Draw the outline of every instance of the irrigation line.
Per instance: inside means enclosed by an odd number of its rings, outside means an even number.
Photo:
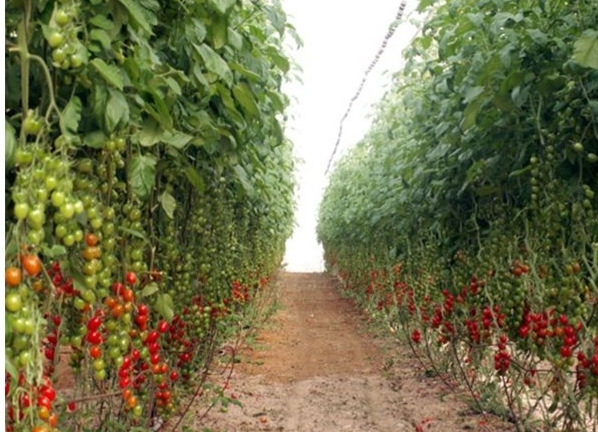
[[[336,143],[327,165],[325,175],[328,173],[339,146],[342,135],[344,121],[348,118],[353,105],[360,95],[364,87],[369,75],[376,65],[384,52],[389,41],[391,39],[395,32],[403,15],[406,6],[407,0],[402,0],[396,15],[375,57],[370,64],[363,77],[357,91],[350,101],[346,111],[341,119]]]

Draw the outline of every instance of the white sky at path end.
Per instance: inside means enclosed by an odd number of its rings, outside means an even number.
[[[283,0],[283,7],[305,45],[291,56],[303,70],[301,77],[303,83],[293,82],[286,85],[284,90],[292,99],[286,133],[294,144],[296,157],[301,161],[297,167],[296,226],[292,236],[287,242],[284,263],[288,271],[309,272],[323,270],[323,251],[316,238],[317,212],[327,181],[324,172],[337,139],[340,122],[366,71],[378,51],[399,8],[400,0],[370,0],[366,2],[341,0]],[[415,27],[402,20],[375,68],[371,71],[364,88],[343,125],[343,135],[334,161],[338,161],[343,154],[363,137],[369,128],[373,106],[383,95],[393,72],[400,70],[403,63],[402,52],[416,33]],[[420,0],[408,0],[404,18],[417,6]]]

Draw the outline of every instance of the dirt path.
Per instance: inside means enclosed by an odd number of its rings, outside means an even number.
[[[439,381],[424,376],[406,350],[397,347],[393,348],[394,360],[390,362],[390,353],[385,353],[381,342],[365,331],[364,318],[351,304],[336,293],[334,279],[322,274],[286,273],[281,275],[280,309],[274,317],[269,329],[260,331],[255,343],[245,349],[230,381],[230,390],[243,403],[242,408],[232,404],[226,413],[212,411],[208,418],[208,430],[218,432],[266,431],[311,432],[363,431],[372,432],[435,431],[449,432],[466,430],[505,431],[512,428],[494,419],[472,414],[467,405],[445,389]]]

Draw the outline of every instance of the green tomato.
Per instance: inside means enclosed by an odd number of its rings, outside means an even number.
[[[22,149],[17,149],[15,153],[15,163],[22,166],[29,165],[33,160],[33,153],[30,151]]]
[[[114,223],[110,222],[109,223],[103,224],[102,227],[102,231],[105,236],[109,236],[113,234],[115,229],[115,227]]]
[[[75,239],[73,235],[72,234],[68,234],[63,238],[63,242],[65,246],[71,246],[75,243]]]
[[[70,63],[73,68],[78,68],[82,65],[83,61],[82,58],[79,54],[75,53],[70,56]]]
[[[82,241],[84,236],[83,233],[84,232],[80,229],[77,229],[73,234],[75,241],[78,242]]]
[[[54,31],[49,35],[48,40],[48,44],[49,44],[51,48],[56,48],[62,45],[63,44],[65,39],[64,34],[58,31]]]
[[[52,205],[57,208],[60,208],[65,202],[66,198],[66,194],[63,192],[59,190],[54,190],[56,191],[52,192],[51,199]]]
[[[83,202],[81,200],[77,200],[74,204],[74,210],[76,214],[79,214],[83,212],[84,208]]]
[[[117,329],[118,325],[116,321],[112,319],[109,320],[104,323],[104,325],[105,327],[108,332],[113,332]]]
[[[12,343],[12,348],[16,351],[20,351],[24,349],[29,346],[29,342],[30,338],[28,336],[24,335],[20,335],[16,337],[15,337]]]
[[[48,190],[44,188],[40,188],[36,190],[35,195],[38,201],[42,203],[45,203],[48,199]]]
[[[115,151],[116,151],[116,144],[115,140],[110,139],[106,141],[104,145],[104,149],[109,152],[112,153]]]
[[[88,275],[84,277],[84,282],[85,286],[91,290],[95,288],[97,285],[97,280],[98,280],[96,275]]]
[[[64,70],[68,70],[71,66],[70,61],[69,59],[64,59],[60,64],[60,68]]]
[[[109,349],[107,354],[109,358],[115,360],[119,357],[121,357],[121,353],[119,347],[117,346],[113,346],[110,348]]]
[[[26,318],[25,320],[24,318],[24,324],[23,333],[28,335],[32,335],[35,331],[36,327],[35,326],[34,320],[30,318]]]
[[[66,202],[68,203],[63,203],[60,207],[60,212],[64,218],[68,220],[72,218],[75,212],[75,209],[73,204]]]
[[[24,120],[22,126],[24,133],[28,135],[36,135],[40,132],[42,127],[42,123],[40,119],[35,115],[33,111],[30,111],[27,116]]]
[[[114,219],[115,215],[115,211],[114,208],[110,207],[105,207],[103,211],[103,218],[107,220],[110,220]]]
[[[131,251],[131,255],[130,256],[132,261],[139,261],[143,259],[143,250],[139,248],[136,248]]]
[[[67,55],[66,51],[62,48],[56,48],[52,53],[52,59],[55,64],[59,65],[65,60]]]
[[[67,227],[63,224],[57,224],[55,228],[55,235],[60,239],[64,238],[67,234],[68,232]]]
[[[129,336],[125,334],[125,335],[120,337],[118,340],[118,345],[119,349],[123,352],[127,351],[131,342]],[[121,316],[122,318],[127,317],[129,317],[129,322],[131,322],[131,314],[122,314]]]
[[[117,345],[118,345],[119,340],[118,335],[114,334],[110,334],[106,340],[106,345],[113,347]]]
[[[89,221],[89,222],[92,228],[93,228],[96,230],[100,229],[102,226],[103,222],[101,218],[94,218]]]
[[[15,216],[18,220],[22,220],[26,218],[29,212],[29,206],[28,204],[23,202],[24,203],[19,203],[15,204],[14,210],[14,214]]]
[[[24,351],[20,353],[19,358],[19,362],[23,367],[28,366],[31,362],[33,358],[33,357],[30,351]]]
[[[70,339],[70,343],[73,347],[77,348],[81,347],[83,342],[83,338],[80,336],[72,336]]]
[[[12,323],[12,329],[17,333],[24,333],[25,331],[25,319],[21,317],[17,317]]]
[[[45,215],[42,208],[38,207],[35,207],[35,208],[29,211],[27,218],[28,221],[30,226],[35,229],[41,229],[45,220]]]
[[[70,18],[69,14],[65,11],[61,9],[60,9],[56,11],[54,18],[55,21],[58,26],[63,27],[67,25],[70,21]]]
[[[8,311],[12,312],[16,312],[20,310],[22,306],[22,301],[21,297],[18,293],[14,292],[11,292],[5,296],[5,306]]]
[[[41,244],[45,236],[45,231],[42,229],[33,229],[28,232],[27,237],[32,246],[37,246]]]
[[[58,183],[58,181],[56,177],[54,176],[49,176],[45,178],[44,184],[45,188],[48,192],[53,190],[57,187]]]
[[[80,295],[83,300],[87,303],[94,303],[96,299],[96,298],[95,294],[92,289],[88,289],[81,291]]]
[[[80,311],[84,309],[87,305],[87,304],[82,298],[78,297],[77,296],[74,300],[74,305],[76,309]]]

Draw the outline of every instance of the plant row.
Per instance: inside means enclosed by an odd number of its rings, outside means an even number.
[[[598,181],[598,9],[595,4],[560,2],[460,0],[448,2],[421,1],[420,9],[427,16],[420,35],[406,52],[407,68],[395,75],[393,85],[379,104],[368,135],[337,164],[319,210],[318,236],[325,250],[328,267],[338,272],[346,290],[411,345],[417,358],[452,386],[457,384],[470,391],[478,410],[502,413],[523,430],[594,430],[598,397]]]
[[[289,102],[280,89],[291,63],[282,51],[283,37],[294,32],[278,2],[223,0],[176,2],[155,0],[77,1],[26,0],[6,2],[6,156],[5,261],[6,431],[146,430],[160,421],[185,414],[182,401],[201,394],[206,386],[212,360],[224,338],[246,324],[246,314],[281,262],[285,241],[292,229],[293,162],[291,144],[283,138],[283,112]]]

